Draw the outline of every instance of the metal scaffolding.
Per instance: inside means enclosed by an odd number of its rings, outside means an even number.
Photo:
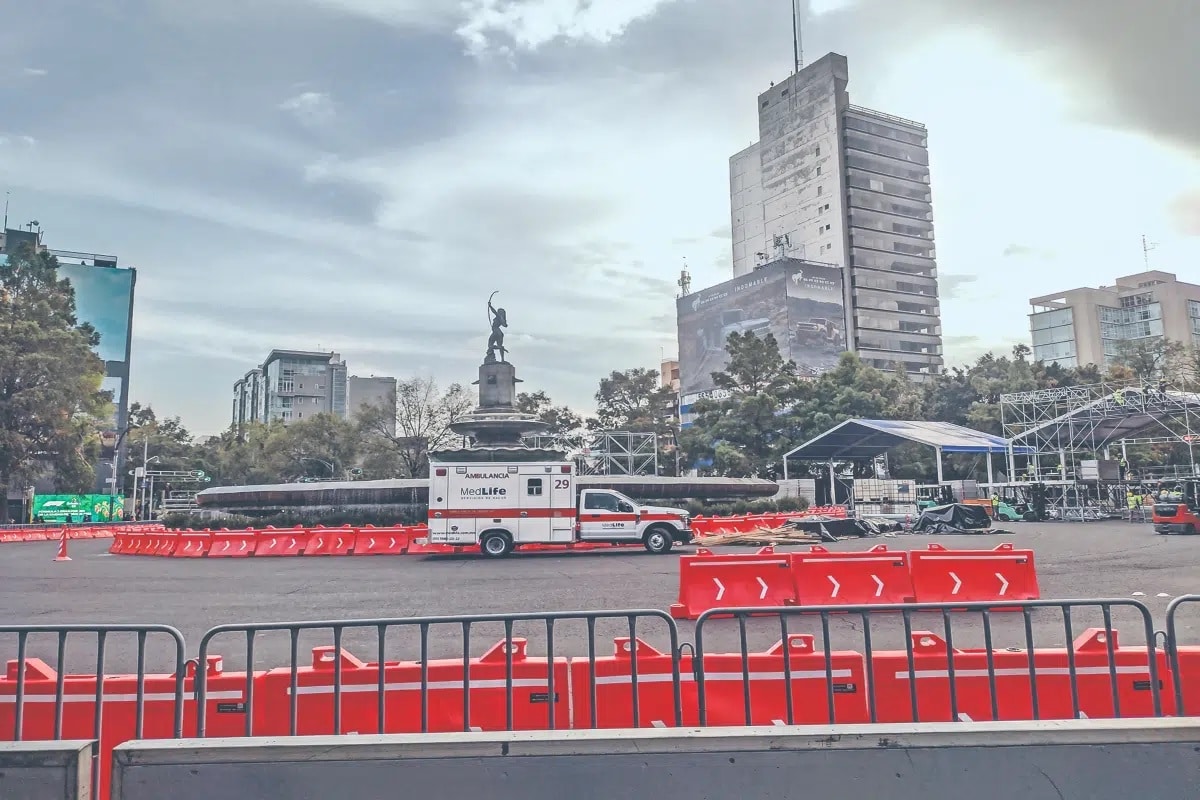
[[[562,451],[575,463],[579,475],[658,475],[658,451],[656,434],[619,431],[603,431],[587,434],[582,443],[574,436],[538,435],[525,437],[524,442],[531,447]]]
[[[1061,486],[1063,518],[1087,518],[1088,509],[1123,502],[1124,486],[1105,486],[1103,481],[1082,481],[1080,462],[1087,459],[1124,460],[1130,446],[1152,444],[1181,444],[1188,448],[1188,465],[1172,471],[1197,475],[1194,445],[1200,444],[1200,394],[1175,390],[1165,385],[1122,382],[1103,383],[1003,394],[1000,399],[1003,436],[1011,442],[1007,455],[1010,481],[1020,474],[1028,480]],[[1033,452],[1024,458],[1025,471],[1018,473],[1016,449],[1024,446]]]

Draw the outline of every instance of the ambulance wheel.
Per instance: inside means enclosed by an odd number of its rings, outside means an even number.
[[[673,540],[671,532],[660,526],[650,527],[644,536],[644,546],[647,551],[654,554],[663,554],[668,553],[671,549],[673,544]]]
[[[490,558],[501,558],[510,555],[514,548],[513,540],[507,532],[501,531],[493,531],[484,534],[480,542],[481,551],[484,556]]]

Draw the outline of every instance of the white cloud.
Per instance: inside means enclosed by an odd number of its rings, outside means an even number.
[[[47,69],[31,67],[25,67],[22,71],[24,75],[34,77],[46,76],[48,73]]]
[[[468,15],[456,32],[466,41],[471,52],[478,54],[494,49],[506,52],[510,43],[520,50],[534,50],[559,38],[606,43],[619,36],[634,22],[652,15],[662,6],[674,0],[547,0],[471,0],[465,6]]]
[[[308,125],[321,125],[332,121],[336,114],[333,102],[329,94],[321,92],[305,91],[281,103],[277,108],[291,113],[302,123]]]

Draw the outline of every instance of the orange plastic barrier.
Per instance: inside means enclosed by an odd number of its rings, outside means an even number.
[[[904,603],[913,601],[914,593],[907,555],[905,551],[890,551],[882,543],[866,551],[846,552],[830,552],[822,546],[812,546],[809,552],[798,552],[789,554],[798,605],[851,605]]]
[[[786,654],[782,639],[765,652],[748,654],[744,660],[740,653],[712,654],[703,656],[704,676],[705,717],[707,725],[730,725],[815,724],[847,724],[869,722],[865,662],[862,654],[852,651],[831,651],[828,665],[823,649],[817,649],[812,634],[790,634]],[[746,713],[747,684],[749,699],[749,720]],[[788,684],[791,688],[789,713]]]
[[[395,555],[404,554],[408,550],[410,535],[407,529],[403,528],[382,529],[364,528],[356,531],[352,555]]]
[[[302,529],[275,529],[269,528],[260,532],[258,536],[254,556],[294,556],[303,554],[309,539],[309,531]]]
[[[197,558],[205,556],[211,546],[212,537],[209,531],[180,530],[177,535],[178,541],[171,555],[177,558]]]
[[[1200,716],[1200,646],[1191,645],[1177,646],[1178,671],[1172,674],[1174,682],[1181,687],[1182,701],[1180,716]]]
[[[306,556],[323,555],[348,555],[354,547],[355,535],[352,529],[329,529],[318,528],[309,531],[308,541],[302,554]]]
[[[671,605],[670,612],[673,617],[693,620],[706,610],[722,607],[750,608],[755,607],[775,607],[795,604],[797,599],[788,556],[775,554],[773,548],[767,546],[753,554],[715,554],[704,548],[699,548],[694,555],[680,556],[680,583],[677,603]]]
[[[467,730],[502,731],[508,727],[506,684],[509,669],[503,640],[477,659],[472,659],[466,671],[470,716],[464,713],[464,669],[460,659],[430,661],[425,672],[427,731],[450,732]],[[549,663],[545,658],[528,657],[525,639],[515,638],[511,641],[512,729],[519,730],[542,730],[550,728]],[[297,732],[301,735],[328,735],[334,732],[334,659],[339,657],[333,647],[313,648],[313,666],[297,670]],[[346,733],[376,733],[379,729],[379,664],[363,662],[342,649],[341,657],[341,732]],[[385,733],[421,732],[422,726],[422,666],[417,662],[387,662],[383,668]],[[255,686],[254,735],[287,735],[290,729],[291,671],[286,668],[266,672]],[[557,657],[553,665],[555,699],[552,710],[556,729],[570,729],[569,680],[567,658]]]
[[[614,638],[614,655],[595,657],[593,670],[587,658],[572,658],[570,662],[571,684],[574,729],[634,728],[633,673],[634,654],[630,651],[636,649],[638,727],[675,727],[675,700],[673,659],[640,639],[636,639],[632,646],[629,637]],[[680,703],[682,723],[685,727],[698,725],[697,699],[691,657],[685,655],[680,658]]]
[[[914,720],[908,658],[905,650],[876,652],[872,659],[877,718],[878,722],[953,722],[950,694],[950,670],[953,666],[956,707],[962,720],[1034,720],[1029,654],[1024,648],[992,651],[993,678],[989,676],[987,652],[981,649],[948,651],[946,642],[934,633],[913,632],[913,667],[916,679],[917,720]],[[1154,709],[1146,647],[1120,649],[1115,630],[1112,639],[1113,658],[1111,670],[1104,628],[1090,628],[1074,641],[1070,655],[1066,648],[1041,648],[1034,650],[1032,674],[1037,688],[1037,708],[1040,719],[1073,719],[1070,664],[1074,660],[1076,692],[1080,711],[1089,718],[1110,718],[1118,716],[1114,707],[1112,674],[1115,670],[1120,717],[1150,717]],[[1156,655],[1162,712],[1168,715],[1173,707],[1171,676],[1167,670],[1165,655],[1159,650]],[[996,715],[992,715],[992,685],[994,679]]]
[[[91,675],[63,675],[63,699],[60,737],[55,734],[57,672],[39,658],[26,659],[21,732],[25,740],[96,739],[97,679]],[[112,748],[136,737],[139,692],[137,675],[105,675],[101,688],[101,722],[98,751],[100,768],[99,797],[107,797]],[[208,736],[238,736],[244,733],[244,693],[246,682],[245,673],[222,673],[220,655],[208,658]],[[177,677],[167,674],[148,674],[143,677],[141,692],[143,725],[141,735],[142,739],[167,739],[175,736],[174,723],[177,705]],[[6,675],[0,679],[0,741],[10,741],[14,736],[19,662],[8,661]],[[182,694],[182,731],[185,736],[195,736],[194,665],[189,663]],[[243,714],[225,713],[240,706]]]
[[[1015,550],[1011,544],[1002,544],[990,551],[949,551],[937,544],[930,544],[928,551],[911,551],[910,556],[910,569],[916,601],[922,603],[975,602],[1040,599],[1033,550]]]
[[[211,532],[211,545],[206,557],[212,558],[235,557],[248,557],[254,555],[257,545],[258,532],[253,530],[230,530],[222,529]]]

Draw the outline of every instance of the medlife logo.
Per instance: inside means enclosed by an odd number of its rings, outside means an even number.
[[[460,491],[460,497],[505,497],[507,493],[506,487],[463,487]]]

